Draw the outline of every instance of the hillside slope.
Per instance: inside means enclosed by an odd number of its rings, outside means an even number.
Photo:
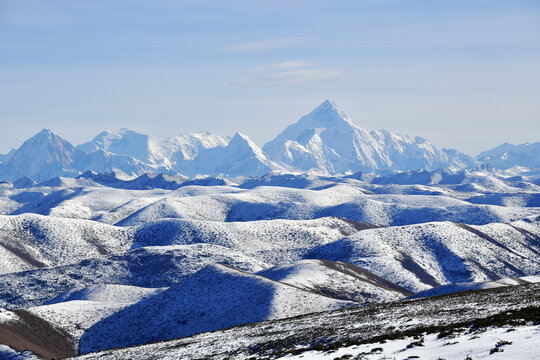
[[[343,347],[349,347],[357,344],[372,343],[371,349],[383,346],[378,341],[403,338],[428,334],[440,334],[440,341],[447,342],[452,341],[452,332],[468,327],[479,332],[492,325],[500,327],[510,324],[514,325],[540,321],[540,300],[537,295],[540,288],[539,284],[513,287],[509,287],[387,304],[381,304],[307,315],[300,317],[246,325],[164,342],[85,355],[77,358],[81,360],[116,360],[129,358],[135,360],[147,359],[151,356],[166,360],[182,358],[229,359],[266,358],[279,357],[288,354],[300,354],[307,358],[310,350],[325,351],[329,353]],[[415,353],[400,353],[406,357]]]
[[[354,301],[360,303],[389,302],[399,300],[411,294],[408,290],[366,271],[359,267],[350,264],[325,260],[310,260],[297,261],[291,264],[279,265],[256,273],[259,275],[319,294],[337,299]]]
[[[176,284],[161,294],[148,298],[105,319],[88,329],[80,340],[79,351],[82,353],[121,346],[141,344],[153,341],[185,336],[200,332],[215,330],[241,324],[294,316],[306,313],[330,310],[353,305],[354,303],[332,299],[253,275],[222,266],[215,266],[206,268]]]

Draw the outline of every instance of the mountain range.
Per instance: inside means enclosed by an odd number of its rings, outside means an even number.
[[[199,176],[227,177],[246,176],[259,176],[269,173],[292,173],[305,172],[328,175],[364,172],[428,170],[446,169],[451,172],[485,166],[501,169],[519,167],[521,171],[540,168],[540,143],[517,145],[504,144],[474,157],[449,149],[443,149],[420,137],[398,135],[382,130],[368,132],[351,121],[333,102],[326,100],[313,111],[285,129],[274,139],[261,148],[245,135],[237,132],[232,138],[219,136],[204,132],[180,135],[164,139],[126,129],[115,132],[104,131],[90,141],[76,146],[45,128],[19,147],[0,157],[0,179],[15,181],[25,177],[38,182],[58,176],[75,177],[87,171],[102,173],[114,172],[119,176],[128,178],[148,173],[160,173],[185,176],[191,178]]]

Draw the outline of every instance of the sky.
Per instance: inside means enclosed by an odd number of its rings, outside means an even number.
[[[259,1],[155,0],[50,0],[46,1],[0,0],[0,153],[6,153],[43,128],[49,128],[75,145],[89,140],[103,130],[117,130],[124,127],[161,137],[204,130],[221,135],[246,134],[261,146],[326,99],[332,100],[357,124],[367,130],[385,129],[395,133],[422,136],[442,147],[456,149],[472,155],[505,143],[540,142],[540,0],[286,0]]]

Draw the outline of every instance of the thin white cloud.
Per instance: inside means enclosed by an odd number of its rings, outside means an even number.
[[[302,68],[309,67],[314,65],[314,63],[309,61],[284,61],[286,62],[281,62],[273,65],[272,68],[275,69],[285,69]]]
[[[305,69],[299,70],[286,71],[263,76],[259,77],[255,77],[237,80],[234,84],[249,86],[267,86],[286,85],[303,83],[319,81],[331,79],[339,77],[343,75],[342,71],[338,69]]]
[[[225,47],[216,51],[220,52],[240,52],[259,51],[270,50],[289,47],[299,46],[305,44],[309,38],[305,37],[288,37],[286,38],[282,38],[265,40],[235,44],[230,46]]]
[[[292,61],[285,61],[268,65],[262,66],[252,67],[245,70],[252,73],[256,73],[269,72],[278,70],[285,71],[283,70],[294,69],[307,68],[315,66],[316,64],[310,61],[303,61],[296,60]]]

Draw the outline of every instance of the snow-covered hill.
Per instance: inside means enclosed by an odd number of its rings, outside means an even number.
[[[87,259],[75,264],[43,268],[0,275],[0,307],[12,309],[44,305],[67,291],[103,284],[124,285],[152,288],[168,287],[195,273],[208,265],[223,264],[248,272],[257,272],[272,265],[245,255],[240,252],[220,246],[207,244],[148,247],[137,249],[121,255],[110,255],[105,257]]]
[[[475,344],[474,351],[485,358],[505,358],[505,354],[511,354],[516,359],[521,359],[519,349],[526,349],[524,354],[538,355],[537,340],[540,303],[538,295],[540,284],[486,290],[481,292],[472,292],[401,302],[368,306],[307,315],[299,317],[253,324],[207,333],[198,334],[190,337],[140,346],[93,353],[76,358],[82,360],[114,360],[127,359],[140,360],[152,357],[169,360],[181,358],[228,359],[269,358],[303,358],[348,359],[355,358],[381,359],[385,356],[413,359],[418,354],[424,354],[428,359],[441,357],[462,360],[469,354],[458,351],[469,344]],[[499,351],[489,352],[494,348],[502,348],[505,352]],[[516,342],[498,344],[502,340]],[[428,347],[432,352],[426,352],[424,347]]]
[[[431,287],[454,282],[496,280],[502,277],[514,277],[539,274],[540,270],[539,252],[540,226],[537,221],[521,221],[510,224],[495,224],[475,226],[445,222],[375,229],[341,219],[324,218],[316,220],[300,221],[281,220],[234,223],[176,220],[163,220],[130,228],[120,227],[117,231],[127,237],[123,245],[126,253],[92,258],[92,252],[83,253],[90,246],[83,242],[69,250],[84,260],[65,266],[48,267],[0,276],[0,306],[11,308],[32,306],[44,304],[65,291],[100,284],[113,284],[149,287],[165,287],[181,280],[208,265],[220,263],[251,272],[277,267],[258,274],[329,296],[363,302],[394,300]],[[61,254],[62,247],[51,242],[49,256]],[[334,264],[325,260],[341,261],[358,266]],[[310,260],[289,264],[302,259],[320,259],[321,261]],[[110,230],[116,227],[97,224]],[[65,261],[64,256],[55,261]],[[54,226],[57,222],[47,222]]]
[[[314,249],[306,256],[317,258],[352,263],[415,292],[448,283],[494,280],[505,277],[518,277],[540,273],[540,230],[537,223],[531,224],[520,221],[510,224],[491,224],[479,226],[442,222],[363,230],[351,236]]]
[[[79,349],[81,353],[115,347],[142,344],[159,340],[185,336],[200,332],[215,330],[242,324],[287,317],[308,313],[335,309],[353,305],[351,302],[336,300],[253,275],[222,266],[215,266],[206,268],[174,285],[170,289],[135,304],[97,323],[87,330],[80,340]]]
[[[55,329],[54,335],[62,334],[67,348],[57,354],[63,356],[126,345],[138,344],[190,335],[194,333],[219,329],[241,324],[300,315],[307,313],[323,311],[352,306],[353,302],[335,299],[221,265],[207,267],[200,271],[183,279],[169,288],[144,288],[132,286],[106,285],[92,286],[79,290],[72,290],[61,294],[47,304],[11,312],[4,310],[0,317],[0,333],[7,328],[16,336],[28,338],[25,334],[27,328],[41,322],[43,327]],[[31,349],[39,351],[40,342],[31,338]]]
[[[157,341],[254,321],[286,317],[345,306],[385,302],[384,309],[410,304],[400,300],[418,291],[444,292],[500,286],[512,282],[500,278],[531,278],[540,274],[540,238],[539,175],[532,171],[516,176],[513,172],[478,169],[454,172],[448,170],[371,173],[357,173],[349,175],[267,174],[259,177],[207,178],[189,179],[183,176],[144,174],[134,178],[122,172],[104,173],[86,172],[76,177],[54,177],[36,183],[27,178],[14,183],[0,182],[0,308],[0,341],[22,351],[21,342],[45,357],[60,357],[91,350]],[[192,161],[206,153],[225,159],[227,147],[235,147],[250,160],[242,163],[243,155],[236,156],[239,166],[264,163],[268,158],[247,139],[238,134],[225,146],[199,150]],[[329,335],[340,325],[330,312],[325,319]],[[399,319],[417,319],[398,309]],[[462,311],[454,302],[448,312]],[[285,334],[290,341],[296,342],[294,334]],[[385,318],[389,314],[381,311],[377,316]],[[272,348],[280,348],[281,343],[272,343]],[[277,329],[276,340],[284,335]],[[230,345],[218,343],[220,349]]]
[[[0,273],[7,273],[45,267],[69,264],[78,262],[88,258],[104,256],[113,253],[123,253],[131,247],[133,237],[131,229],[116,227],[85,220],[67,219],[48,217],[30,214],[16,216],[6,216],[0,215]]]
[[[535,206],[538,185],[530,184],[530,188],[514,187],[506,182],[489,177],[493,182],[480,183],[475,181],[466,185],[474,187],[468,191],[459,185],[432,184],[428,185],[378,185],[343,177],[280,181],[279,186],[263,186],[243,188],[234,184],[228,186],[190,185],[189,181],[166,181],[157,177],[127,181],[118,181],[108,186],[97,184],[98,179],[91,176],[87,179],[80,178],[67,188],[68,181],[60,181],[50,185],[63,185],[59,187],[45,186],[41,187],[21,188],[6,186],[0,199],[0,213],[7,214],[35,213],[54,216],[97,220],[104,223],[126,226],[150,222],[163,218],[172,218],[217,221],[250,221],[266,219],[311,219],[332,216],[383,226],[412,224],[430,221],[450,221],[473,224],[485,224],[493,222],[511,222],[522,218],[540,215],[540,208]],[[307,189],[299,188],[299,181],[305,182]],[[145,190],[130,190],[140,188],[155,187]],[[251,183],[263,182],[252,178]],[[320,184],[321,186],[311,188],[311,184]],[[287,187],[289,181],[293,187]]]
[[[479,282],[454,283],[440,286],[414,294],[414,295],[409,298],[417,298],[434,296],[445,295],[460,292],[480,290],[496,288],[500,287],[513,286],[536,283],[540,283],[540,275],[533,275],[513,279],[511,278],[504,278],[493,281]]]
[[[326,260],[311,260],[302,260],[289,264],[276,266],[257,273],[259,275],[316,293],[338,299],[354,301],[360,303],[387,302],[399,300],[411,293],[406,289],[354,265]]]

